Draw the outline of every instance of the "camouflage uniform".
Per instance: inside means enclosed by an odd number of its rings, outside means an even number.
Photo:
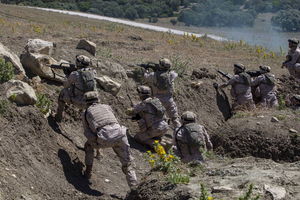
[[[259,94],[260,99],[261,99],[259,103],[263,106],[266,107],[270,107],[277,106],[278,104],[276,94],[275,75],[268,73],[269,71],[270,73],[270,67],[266,66],[262,66],[260,67],[262,70],[263,74],[257,77],[251,84],[254,87],[258,87]]]
[[[122,165],[122,171],[126,176],[127,182],[130,187],[136,185],[137,183],[136,175],[134,170],[132,167],[132,161],[133,159],[130,152],[130,148],[126,134],[126,127],[120,126],[112,111],[111,107],[104,104],[94,103],[90,105],[82,115],[83,121],[84,130],[84,134],[87,139],[85,146],[85,163],[88,169],[89,167],[91,174],[91,169],[93,164],[94,156],[94,149],[112,147],[115,152],[119,158]]]
[[[61,121],[63,112],[66,104],[73,104],[77,107],[82,109],[85,107],[85,103],[83,99],[84,93],[86,92],[84,87],[84,83],[82,77],[82,72],[87,72],[89,71],[96,77],[97,74],[96,71],[90,68],[82,68],[72,72],[64,83],[64,89],[60,92],[58,100],[58,106],[56,114],[56,117],[57,121]],[[96,90],[96,82],[97,81],[93,80],[94,86],[93,90]],[[76,65],[79,67],[83,67],[77,62]],[[86,56],[81,56],[85,59],[89,60]]]
[[[294,110],[300,110],[300,95],[293,95],[289,96],[286,102],[286,105],[293,109]]]
[[[289,39],[290,50],[289,51],[287,57],[291,58],[286,62],[283,64],[288,70],[291,76],[295,77],[295,78],[300,80],[300,50],[297,46],[299,43],[299,41],[295,39]]]
[[[153,98],[149,97],[138,104],[134,106],[133,114],[138,114],[141,118],[138,122],[140,130],[135,136],[135,138],[138,142],[151,146],[153,145],[154,140],[158,140],[167,132],[169,127],[166,121],[165,120],[163,115],[157,113],[156,109],[152,104],[153,100],[157,105],[157,107],[162,107],[160,108],[164,109],[163,105],[161,103],[158,98]]]
[[[175,78],[179,75],[174,71],[162,70],[159,69],[158,71],[144,74],[145,82],[151,87],[152,91],[152,95],[160,100],[163,105],[166,109],[167,116],[171,119],[174,126],[176,128],[180,127],[181,125],[176,104],[173,98],[173,92],[174,82]],[[167,73],[168,78],[170,83],[171,84],[169,88],[165,89],[161,89],[157,77],[163,73]],[[171,65],[170,61],[167,59],[161,59],[160,62],[160,67],[165,61],[170,65]]]
[[[235,74],[227,83],[222,85],[221,88],[230,85],[232,86],[231,90],[231,94],[234,99],[233,108],[234,109],[242,108],[245,107],[249,109],[251,109],[255,108],[255,105],[253,101],[253,98],[251,90],[251,78],[248,74],[244,73],[245,69],[245,67],[241,64],[234,64],[235,70],[243,70],[239,73]]]
[[[182,158],[180,159],[184,162],[192,162],[190,161],[202,162],[203,160],[202,151],[206,151],[207,149],[211,150],[213,146],[211,142],[208,134],[205,128],[199,124],[195,123],[195,117],[196,117],[194,113],[188,111],[188,112],[183,113],[182,117],[183,123],[183,125],[177,130],[175,134],[176,154]]]

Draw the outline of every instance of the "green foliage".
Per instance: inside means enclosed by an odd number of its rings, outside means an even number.
[[[37,94],[37,101],[35,105],[37,106],[35,107],[38,107],[41,112],[45,115],[50,112],[50,108],[52,104],[51,100],[44,94]]]
[[[250,184],[248,190],[245,195],[244,194],[241,198],[240,196],[238,200],[257,200],[259,199],[259,195],[255,195],[255,197],[251,197],[253,196],[253,184]]]
[[[180,57],[178,56],[172,56],[171,59],[172,65],[171,70],[174,70],[178,75],[178,76],[182,77],[185,73],[186,74],[189,68],[190,63],[188,62],[190,61],[184,60]]]
[[[13,65],[9,62],[5,62],[5,60],[4,59],[0,59],[0,83],[2,83],[6,82],[10,80],[14,77],[14,69]]]
[[[7,112],[8,102],[7,100],[0,100],[0,115],[2,115],[6,113]]]
[[[171,183],[176,184],[188,184],[190,180],[190,177],[187,175],[175,172],[174,173],[170,173],[168,176],[167,180]]]
[[[279,95],[278,100],[278,105],[279,103],[278,109],[281,110],[285,109],[286,108],[285,97],[283,95]]]
[[[299,31],[300,29],[300,11],[295,9],[288,9],[290,10],[285,10],[281,11],[275,16],[271,19],[273,25],[276,26],[280,27],[283,31]]]
[[[209,196],[209,195],[206,189],[205,188],[204,184],[200,184],[200,190],[201,194],[199,198],[199,200],[213,200],[213,197]]]

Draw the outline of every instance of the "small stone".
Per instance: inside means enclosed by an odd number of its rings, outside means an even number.
[[[212,193],[230,193],[234,191],[231,187],[227,186],[216,186],[212,188]]]
[[[286,195],[286,189],[282,187],[276,186],[270,186],[265,184],[264,187],[264,188],[266,192],[271,194],[273,198],[273,200],[278,200],[285,199]]]
[[[266,116],[260,115],[258,116],[256,117],[258,118],[264,118]]]
[[[271,120],[271,122],[279,122],[279,121],[277,117],[272,117]]]
[[[105,179],[106,184],[107,183],[108,183],[112,182],[108,179]]]
[[[298,131],[294,129],[289,129],[289,132],[292,133],[298,133]]]
[[[258,122],[255,124],[259,125],[262,123]]]
[[[16,178],[18,177],[14,174],[11,174],[12,177]]]

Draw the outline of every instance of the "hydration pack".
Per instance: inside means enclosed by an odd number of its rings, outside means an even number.
[[[146,104],[152,106],[150,107],[154,108],[155,113],[150,113],[152,114],[162,118],[164,115],[166,110],[164,106],[162,104],[158,98],[154,98],[146,102]]]
[[[264,83],[268,85],[275,85],[275,77],[270,74],[265,74],[264,77],[265,75],[265,79]]]
[[[94,71],[90,69],[84,69],[80,71],[79,71],[81,79],[83,90],[82,92],[86,93],[84,92],[94,91],[96,87],[95,80]]]
[[[243,83],[242,84],[246,85],[250,85],[251,83],[251,79],[250,75],[244,72],[239,74],[242,78],[243,79]]]
[[[201,127],[195,123],[190,123],[183,126],[183,127],[186,131],[186,138],[189,146],[192,147],[199,147],[203,145],[204,145],[203,136],[200,129]]]
[[[170,78],[169,71],[158,71],[156,72],[155,73],[156,77],[156,81],[155,86],[160,90],[168,90],[172,89],[172,83]]]

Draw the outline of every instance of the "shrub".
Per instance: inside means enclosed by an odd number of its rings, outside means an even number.
[[[8,101],[6,100],[0,100],[0,115],[2,115],[6,113],[7,111]]]
[[[37,100],[36,104],[35,104],[44,115],[48,114],[50,112],[50,108],[52,104],[51,100],[44,94],[37,94]]]
[[[0,58],[0,83],[2,83],[6,82],[10,80],[14,77],[14,67],[13,67],[12,63],[8,62],[5,62],[5,60]]]
[[[288,10],[279,12],[278,15],[272,17],[271,21],[274,26],[278,26],[279,27],[284,31],[299,31],[300,29],[300,11],[295,9],[290,9]]]

